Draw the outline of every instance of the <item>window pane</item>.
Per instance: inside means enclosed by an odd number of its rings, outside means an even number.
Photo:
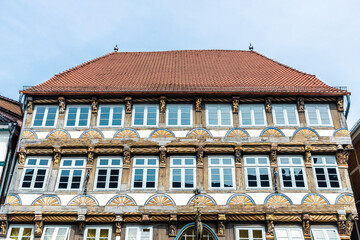
[[[263,125],[265,124],[264,113],[264,107],[262,106],[254,106],[253,109],[254,111],[255,125]]]
[[[175,126],[178,124],[178,107],[174,106],[169,106],[168,109],[168,125]]]
[[[256,170],[255,168],[247,168],[247,173],[248,183],[248,187],[257,187],[257,183]]]
[[[329,125],[331,124],[330,120],[329,111],[327,106],[319,106],[318,109],[319,109],[319,113],[322,125]]]
[[[88,107],[81,107],[80,109],[80,113],[78,126],[87,126],[88,119],[89,109]]]
[[[246,125],[247,126],[252,125],[251,116],[251,107],[249,106],[243,106],[245,105],[241,106],[241,115],[242,125]]]
[[[109,125],[110,113],[110,107],[101,107],[101,111],[99,125],[102,126],[107,126]]]
[[[308,106],[310,105],[306,106],[306,110],[308,115],[309,123],[309,125],[317,125],[319,124],[316,111],[316,107],[314,106]]]
[[[147,118],[147,125],[150,126],[154,126],[158,123],[156,123],[157,107],[148,107]]]
[[[283,186],[286,187],[292,187],[291,175],[290,170],[289,168],[282,168],[281,170],[283,181]]]
[[[294,168],[294,172],[295,180],[296,187],[302,188],[305,187],[304,175],[303,170],[302,168]]]
[[[79,189],[80,187],[81,180],[82,170],[73,170],[73,176],[71,185],[71,189]]]
[[[115,126],[121,126],[122,124],[123,107],[114,107],[113,110],[113,114],[112,125]]]
[[[269,172],[267,168],[261,168],[259,169],[260,179],[260,183],[261,187],[270,187],[270,181]]]
[[[211,187],[220,187],[220,169],[216,169],[212,168],[211,171]]]
[[[217,107],[211,106],[210,106],[208,108],[208,123],[211,125],[216,125],[220,124],[218,122],[218,118]]]
[[[134,180],[134,188],[142,188],[143,184],[142,181],[143,183],[143,174],[144,170],[142,169],[135,169]]]
[[[297,118],[296,114],[297,114],[295,107],[291,106],[287,106],[286,108],[288,120],[288,122],[290,125],[294,125],[297,124]]]
[[[193,188],[194,186],[194,170],[192,169],[185,169],[185,188]]]
[[[70,126],[75,126],[77,112],[77,108],[71,107],[69,107],[68,109],[68,113],[67,124],[65,125]]]
[[[53,107],[49,107],[48,110],[47,118],[45,124],[45,126],[54,126],[55,122],[56,115],[57,109],[58,108]]]
[[[147,188],[155,188],[155,184],[156,174],[155,176],[156,170],[154,169],[148,169],[147,172],[146,187]]]
[[[283,108],[279,106],[273,106],[273,110],[275,115],[276,123],[278,125],[285,125],[285,119],[283,111]]]
[[[95,187],[100,188],[105,188],[106,186],[106,182],[107,170],[105,169],[98,169],[98,171],[97,186]]]
[[[145,107],[141,106],[135,106],[134,123],[134,125],[144,125],[144,115]]]
[[[225,126],[231,125],[231,109],[227,106],[222,106],[220,107],[221,117],[221,125],[227,125]]]
[[[181,188],[181,169],[173,169],[172,178],[173,176],[173,184],[172,182],[173,188]]]
[[[184,106],[180,108],[181,112],[181,125],[183,126],[187,126],[191,125],[191,112],[192,108],[187,106],[185,108]]]
[[[43,120],[45,115],[45,111],[46,107],[37,107],[36,109],[36,113],[33,126],[42,126]]]

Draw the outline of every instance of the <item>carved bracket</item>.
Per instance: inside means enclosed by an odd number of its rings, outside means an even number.
[[[160,167],[165,167],[166,165],[166,150],[167,150],[165,146],[161,146],[160,148],[159,146],[160,160]]]
[[[310,224],[310,215],[308,214],[303,214],[302,217],[303,230],[304,238],[307,239],[311,239]]]
[[[59,109],[59,114],[64,114],[66,109],[66,105],[65,98],[63,97],[58,97]]]
[[[195,98],[196,104],[196,109],[195,107],[196,111],[197,112],[201,112],[202,108],[202,98],[201,97],[197,97]]]
[[[170,238],[171,237],[175,237],[177,234],[177,215],[170,215],[169,233]]]
[[[297,108],[299,113],[302,112],[304,112],[304,97],[298,97],[297,100]]]
[[[125,97],[125,113],[130,114],[132,113],[132,97]]]
[[[87,167],[91,167],[89,168],[93,167],[94,159],[94,154],[95,150],[94,147],[89,147],[88,150],[87,166]]]
[[[1,214],[0,217],[0,235],[1,237],[5,237],[7,234],[8,223],[7,220],[7,215],[5,214]]]
[[[242,146],[236,146],[235,149],[235,156],[236,166],[240,166],[242,161],[242,150],[243,150]]]
[[[276,167],[277,165],[277,149],[278,145],[276,144],[272,144],[270,150],[270,154],[271,166]]]
[[[165,113],[166,111],[166,98],[165,96],[161,96],[160,99],[160,113]]]
[[[24,147],[21,147],[18,154],[18,161],[19,165],[23,166],[25,164],[26,156],[26,151]]]
[[[54,167],[58,167],[61,159],[61,149],[59,148],[54,148],[53,161],[53,165]]]
[[[33,107],[34,109],[33,105],[33,101],[32,97],[28,97],[27,102],[27,112],[28,114],[32,114],[33,112]]]
[[[97,113],[98,111],[98,101],[97,97],[92,97],[91,101],[92,113]]]
[[[273,238],[274,234],[274,214],[266,214],[266,238],[268,239],[270,236],[270,239]]]
[[[238,113],[239,109],[239,105],[240,99],[239,97],[233,97],[233,103],[232,101],[233,105],[233,113]]]
[[[203,160],[204,154],[204,150],[203,146],[200,146],[196,149],[197,153],[197,166],[199,167],[203,167]]]
[[[41,214],[36,214],[34,219],[35,223],[35,231],[34,233],[35,237],[41,237],[43,230],[43,218]]]
[[[272,99],[274,98],[270,97],[267,97],[265,100],[265,110],[267,113],[271,113],[272,111]]]
[[[122,225],[123,219],[122,215],[116,215],[115,220],[115,228],[116,226],[115,230],[116,236],[121,236],[122,229]]]
[[[306,145],[305,148],[305,164],[307,167],[311,167],[312,165],[311,153],[312,149],[311,145]]]
[[[343,97],[338,97],[337,100],[337,110],[341,112],[345,111],[344,110],[344,106]]]
[[[129,146],[124,146],[123,150],[124,160],[123,168],[129,168],[130,166],[131,153],[130,148]]]
[[[143,214],[141,219],[144,223],[144,221],[147,222],[145,221],[150,221],[150,219],[149,215],[145,214]]]

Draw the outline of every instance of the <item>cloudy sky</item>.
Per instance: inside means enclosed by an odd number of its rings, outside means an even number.
[[[359,96],[360,86],[360,19],[358,15],[360,8],[360,0],[336,0],[293,0],[253,0],[249,1],[241,0],[232,1],[228,0],[199,0],[195,1],[187,0],[176,1],[160,0],[75,1],[71,0],[54,1],[44,0],[1,0],[0,8],[0,94],[18,100],[19,91],[24,86],[36,85],[69,68],[112,51],[115,44],[119,45],[119,51],[144,51],[198,49],[232,49],[247,50],[250,42],[254,46],[256,51],[275,60],[305,72],[313,74],[331,86],[347,86],[352,93],[351,99],[352,105],[348,120],[349,128],[360,118]]]

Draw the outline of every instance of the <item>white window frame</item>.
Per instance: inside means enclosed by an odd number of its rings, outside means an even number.
[[[192,156],[174,156],[170,157],[170,189],[173,190],[191,190],[196,188],[196,157]],[[192,169],[193,173],[194,186],[191,188],[186,188],[185,185],[185,169]],[[180,169],[181,171],[181,187],[179,188],[174,188],[172,184],[173,182],[173,169]],[[185,165],[185,159],[193,159],[194,163],[193,165]],[[173,162],[174,159],[181,159],[182,163],[181,165],[174,165]]]
[[[21,240],[23,236],[24,227],[25,228],[31,228],[32,230],[32,234],[29,239],[32,240],[34,239],[34,233],[35,229],[34,225],[26,224],[10,224],[7,232],[7,238],[5,239],[10,239],[11,230],[14,228],[20,228],[19,233],[18,239],[16,240]]]
[[[244,169],[245,175],[246,189],[253,190],[257,190],[272,189],[272,178],[270,165],[270,161],[269,156],[265,155],[246,155],[242,158],[244,159]],[[255,168],[256,170],[256,178],[258,187],[252,187],[248,186],[248,168]],[[268,172],[269,180],[269,187],[261,187],[261,183],[260,176],[259,168],[266,168]],[[255,158],[255,164],[247,164],[246,162],[247,158]],[[259,158],[266,158],[267,160],[267,164],[259,164],[258,161]]]
[[[282,189],[293,190],[306,190],[308,189],[307,182],[306,170],[305,168],[303,156],[299,155],[281,155],[277,157],[278,166],[278,170]],[[285,187],[283,183],[283,178],[281,170],[284,168],[290,168],[291,180],[293,187]],[[295,179],[294,168],[301,168],[303,172],[304,182],[304,187],[296,187],[296,183]],[[301,164],[297,165],[292,164],[292,159],[295,158],[300,158],[301,160]],[[281,164],[280,159],[282,158],[288,158],[289,160],[289,164]]]
[[[36,105],[34,109],[31,125],[31,127],[38,128],[52,128],[56,126],[57,126],[58,115],[59,113],[58,106],[54,105]],[[45,109],[43,121],[41,126],[34,126],[34,124],[37,113],[39,107],[45,107]],[[48,112],[49,108],[56,108],[56,113],[54,121],[54,125],[52,126],[45,126],[46,120],[47,122]]]
[[[103,104],[99,106],[99,109],[97,119],[97,126],[100,127],[123,127],[124,125],[125,105],[113,105]],[[114,111],[114,108],[118,108],[116,107],[120,107],[122,108],[122,112],[121,125],[114,125],[112,124]],[[108,107],[110,108],[109,117],[109,121],[107,125],[100,125],[101,116],[102,108],[104,107]]]
[[[239,114],[238,112],[239,118],[239,125],[243,127],[260,127],[267,126],[267,122],[265,108],[263,104],[240,104],[239,107]],[[250,107],[251,123],[252,124],[248,125],[243,124],[242,113],[242,107],[245,107],[243,106],[248,106]],[[264,124],[255,124],[255,119],[254,106],[261,106],[262,108],[263,116],[264,120]]]
[[[56,240],[57,234],[59,230],[59,228],[67,228],[67,232],[66,233],[67,237],[66,240],[69,240],[70,234],[71,226],[67,225],[47,225],[47,226],[45,225],[41,238],[41,240],[43,240],[45,236],[46,229],[50,228],[54,228],[55,229],[53,234],[51,240]]]
[[[133,167],[132,172],[131,189],[134,190],[156,190],[158,186],[159,163],[159,158],[154,156],[155,157],[145,156],[138,156],[133,158]],[[148,169],[155,169],[155,184],[154,188],[147,188],[146,185],[146,178],[148,174]],[[135,177],[135,170],[138,169],[142,169],[144,170],[143,175],[143,186],[140,188],[134,187]],[[144,159],[144,165],[136,165],[136,160],[139,159]],[[156,159],[156,165],[149,165],[148,162],[149,159]]]
[[[30,158],[30,156],[26,158],[26,159],[23,171],[20,184],[19,189],[26,190],[44,190],[48,177],[48,176],[50,169],[51,158],[50,157],[32,156]],[[35,180],[37,176],[38,170],[42,170],[41,169],[47,170],[46,171],[42,188],[34,188]],[[34,172],[33,177],[31,181],[31,186],[29,187],[23,187],[23,185],[25,174],[27,169],[34,169]],[[36,165],[28,165],[28,163],[30,159],[36,159],[37,163]],[[43,166],[39,165],[40,160],[48,160],[48,164]]]
[[[112,227],[108,225],[100,226],[102,225],[89,225],[87,226],[86,226],[84,231],[83,240],[87,240],[87,234],[89,229],[96,229],[96,234],[94,238],[95,240],[99,240],[100,238],[100,230],[103,229],[108,229],[109,231],[108,240],[114,239],[112,237]]]
[[[232,156],[228,156],[224,155],[220,156],[214,156],[209,156],[208,159],[208,183],[209,189],[214,190],[234,190],[236,189],[235,172],[235,166],[234,157]],[[212,177],[211,173],[211,169],[216,169],[216,168],[220,169],[220,187],[212,187],[211,184]],[[231,169],[232,171],[232,182],[233,186],[231,187],[224,187],[224,169]],[[231,159],[232,163],[231,165],[225,165],[221,162],[224,158],[229,159]],[[215,165],[211,164],[211,159],[213,159],[214,158],[218,158],[220,159],[220,163]]]
[[[151,226],[144,226],[146,225],[141,226],[137,225],[129,225],[125,227],[127,228],[126,229],[125,240],[128,240],[128,233],[130,229],[136,229],[137,231],[137,233],[136,240],[140,240],[142,239],[141,236],[140,230],[143,229],[149,229],[150,231],[150,240],[153,240],[153,226],[149,225]]]
[[[166,126],[169,127],[192,127],[193,125],[193,105],[191,104],[168,104],[166,110]],[[182,125],[181,122],[181,107],[190,107],[190,124],[188,125]],[[169,125],[169,108],[171,107],[177,107],[177,115],[178,113],[177,124],[175,125]]]
[[[249,226],[246,225],[242,226],[236,226],[235,229],[235,240],[239,240],[240,238],[239,234],[239,230],[248,230],[249,234],[249,240],[253,240],[253,231],[251,230],[260,230],[262,232],[262,236],[263,236],[262,240],[266,240],[266,236],[265,227],[263,226]]]
[[[300,235],[302,239],[303,240],[304,240],[304,237],[302,227],[298,226],[281,226],[281,227],[279,226],[274,228],[275,232],[275,238],[278,239],[277,232],[279,230],[286,230],[287,234],[288,240],[293,240],[293,236],[291,234],[290,230],[292,229],[296,229],[300,231]]]
[[[132,114],[132,126],[135,127],[158,127],[159,123],[159,108],[158,104],[135,104],[133,105]],[[148,107],[156,107],[156,125],[148,125],[146,124],[148,115]],[[134,125],[135,121],[136,107],[144,107],[144,113],[143,124],[141,125]]]
[[[335,189],[337,190],[342,188],[341,180],[339,171],[336,158],[335,156],[327,155],[315,155],[313,156],[312,157],[312,167],[313,171],[314,179],[316,183],[316,189],[319,190],[331,190]],[[331,187],[330,184],[329,175],[327,171],[328,168],[335,168],[336,170],[339,186],[338,188]],[[318,181],[315,168],[323,168],[325,173],[325,177],[326,183],[328,187],[324,188],[318,186]],[[323,163],[325,160],[324,158],[329,157],[333,158],[335,161],[335,163],[333,164],[321,163],[323,164],[315,164],[314,162],[314,158],[316,157],[320,158],[319,157],[323,158]]]
[[[308,126],[319,127],[332,127],[333,125],[333,123],[330,109],[329,104],[305,104],[305,112],[307,124]],[[320,115],[319,106],[326,106],[328,111],[328,115],[330,122],[329,124],[323,124]],[[308,109],[310,105],[311,106],[315,107],[316,111],[316,115],[318,123],[319,124],[310,124]]]
[[[273,104],[272,106],[273,108],[278,106],[281,106],[283,111],[284,121],[285,119],[285,124],[278,124],[276,118],[275,110],[274,109],[272,110],[272,114],[274,125],[275,126],[299,126],[299,118],[297,109],[296,104]],[[295,114],[297,123],[295,124],[289,124],[289,120],[287,111],[285,111],[285,110],[287,106],[291,106],[294,107]]]
[[[65,120],[64,127],[69,128],[88,128],[90,124],[91,114],[91,109],[90,105],[68,105],[66,108]],[[79,126],[80,114],[80,108],[83,108],[86,107],[88,108],[88,114],[87,125],[85,126]],[[77,110],[75,122],[75,126],[69,126],[67,125],[69,113],[69,108],[77,108]]]
[[[97,159],[96,171],[94,185],[94,190],[101,191],[107,191],[120,190],[121,186],[122,173],[123,163],[123,157],[119,157],[113,156],[110,157],[106,156],[99,156]],[[119,170],[118,183],[118,187],[116,188],[111,188],[109,187],[110,181],[109,183],[110,178],[110,174],[109,171],[114,170],[112,169]],[[99,188],[97,187],[99,171],[99,170],[103,169],[106,169],[107,171],[106,180],[106,184],[105,188]],[[100,161],[103,159],[107,159],[110,163],[113,160],[119,159],[120,161],[120,165],[113,165],[109,163],[108,165],[100,165]]]
[[[86,158],[76,157],[73,158],[69,157],[63,157],[65,158],[61,158],[58,174],[58,177],[56,183],[56,187],[55,191],[78,191],[82,190],[83,186],[84,177],[86,168]],[[79,188],[77,189],[72,189],[71,187],[74,170],[82,170],[82,171]],[[59,188],[60,181],[62,170],[68,170],[70,171],[68,184],[66,189],[64,188]],[[70,165],[72,166],[63,166],[64,159],[65,160],[71,160],[75,163],[76,160],[83,160],[84,162],[83,166],[74,166],[75,164]]]
[[[319,239],[316,239],[313,232],[314,230],[317,231],[323,231],[326,238],[326,240],[330,239],[329,238],[328,235],[326,231],[331,230],[335,231],[337,235],[338,239],[339,240],[340,240],[340,235],[339,237],[338,229],[336,227],[332,226],[312,226],[311,229],[311,239],[317,240]]]
[[[231,104],[205,104],[206,114],[206,126],[217,127],[232,127],[233,125],[233,115],[232,108]],[[222,124],[220,107],[223,107],[221,106],[225,106],[229,107],[230,121],[230,125],[226,125]],[[218,123],[216,124],[210,124],[209,121],[209,115],[208,108],[211,107],[217,107],[217,111]]]

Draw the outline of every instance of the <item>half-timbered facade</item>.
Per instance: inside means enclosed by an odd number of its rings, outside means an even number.
[[[27,104],[19,146],[18,159],[5,204],[1,209],[1,235],[15,239],[122,239],[174,239],[179,240],[196,239],[202,225],[202,239],[349,239],[357,215],[347,168],[347,159],[352,146],[344,115],[343,96],[349,93],[342,89],[330,87],[313,76],[280,64],[253,51],[179,51],[126,53],[114,52],[56,75],[46,82],[23,91]]]

